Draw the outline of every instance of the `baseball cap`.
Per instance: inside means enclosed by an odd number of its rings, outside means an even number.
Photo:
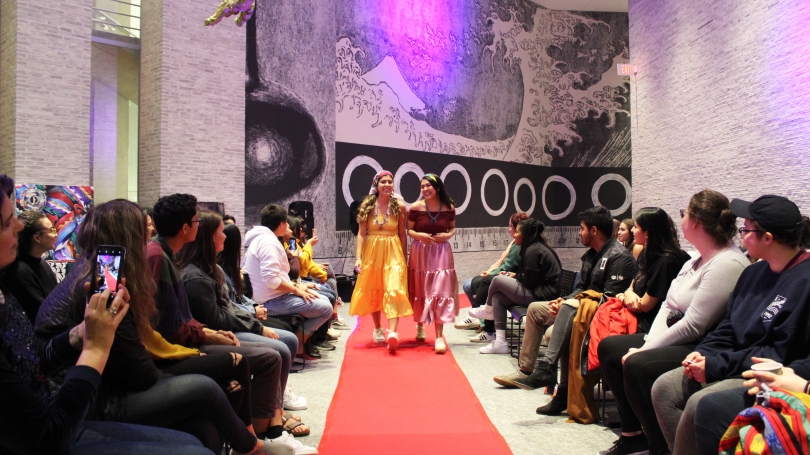
[[[803,221],[802,216],[796,204],[784,197],[775,195],[764,195],[751,202],[733,198],[730,204],[730,209],[733,214],[739,217],[749,219],[757,222],[763,229],[776,235],[793,233]]]

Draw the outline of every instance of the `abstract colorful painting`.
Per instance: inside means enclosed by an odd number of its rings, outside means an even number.
[[[16,214],[29,210],[40,211],[46,214],[57,230],[58,235],[56,246],[52,254],[52,259],[59,260],[74,260],[76,255],[75,239],[80,225],[86,213],[93,204],[93,188],[89,186],[69,186],[26,184],[17,184],[16,189]]]

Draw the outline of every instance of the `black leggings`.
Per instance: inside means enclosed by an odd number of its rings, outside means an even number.
[[[610,336],[602,340],[598,347],[598,353],[603,378],[613,393],[619,413],[623,432],[631,432],[643,430],[650,448],[650,454],[667,453],[667,444],[660,429],[653,405],[651,393],[653,384],[658,377],[678,367],[686,356],[694,350],[695,345],[671,346],[637,352],[629,357],[623,365],[622,358],[630,348],[640,348],[644,343],[644,334]]]

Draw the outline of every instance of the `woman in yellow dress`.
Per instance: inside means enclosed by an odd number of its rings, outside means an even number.
[[[399,344],[397,328],[399,318],[412,315],[413,313],[408,297],[406,250],[407,246],[406,227],[406,208],[403,202],[394,197],[393,174],[384,170],[374,176],[370,193],[363,202],[358,210],[357,220],[360,227],[357,238],[355,270],[359,273],[351,299],[350,316],[371,314],[375,325],[373,339],[375,343],[387,342],[389,351],[395,352]],[[387,337],[381,325],[381,311],[390,322]]]

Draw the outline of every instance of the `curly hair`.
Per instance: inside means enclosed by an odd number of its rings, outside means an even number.
[[[43,228],[41,220],[47,217],[43,212],[29,210],[21,213],[18,218],[23,224],[23,230],[18,233],[18,257],[20,256],[29,254],[33,245],[33,237],[42,232]]]
[[[152,218],[157,231],[160,236],[170,238],[176,236],[185,224],[191,225],[193,217],[197,212],[197,199],[194,195],[177,193],[171,195],[162,197],[154,204]]]

